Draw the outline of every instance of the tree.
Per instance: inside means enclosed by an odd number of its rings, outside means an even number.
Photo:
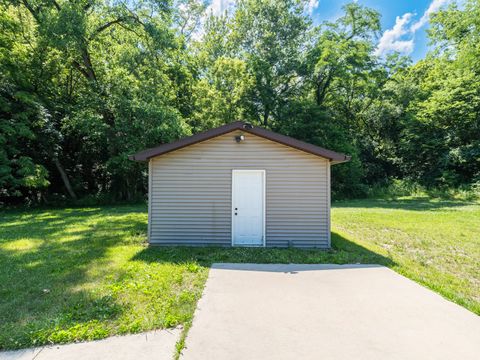
[[[328,22],[317,28],[318,35],[315,44],[308,56],[309,82],[313,88],[316,105],[323,106],[326,98],[335,99],[340,95],[343,99],[344,105],[342,106],[347,113],[355,110],[350,108],[352,100],[357,95],[355,90],[364,91],[367,84],[363,83],[370,78],[371,72],[377,70],[377,60],[373,53],[375,47],[373,40],[380,30],[380,16],[376,11],[364,7],[356,3],[350,3],[343,7],[344,15],[334,23]]]
[[[476,44],[480,31],[477,20],[480,14],[480,1],[470,0],[465,3],[465,8],[461,11],[455,4],[433,16],[430,35],[437,45],[431,56],[413,66],[410,71],[409,82],[418,84],[418,94],[409,105],[410,120],[406,125],[403,135],[402,143],[405,172],[414,179],[430,186],[456,186],[480,181],[480,52]]]
[[[17,67],[15,74],[23,73],[22,86],[34,92],[51,115],[51,121],[58,136],[50,138],[58,142],[51,145],[51,161],[44,166],[57,170],[71,196],[75,198],[75,192],[88,193],[101,191],[114,192],[121,198],[131,198],[144,189],[144,181],[141,175],[142,167],[128,161],[128,155],[138,149],[165,141],[170,141],[190,131],[180,115],[173,82],[177,82],[182,68],[181,41],[176,42],[172,11],[169,2],[160,1],[111,4],[107,1],[85,2],[54,1],[46,3],[33,0],[21,0],[8,7],[20,14],[16,23],[24,33],[28,33],[31,40],[28,45],[29,59],[40,59],[24,62],[23,68]]]
[[[42,107],[31,95],[17,91],[5,78],[0,78],[0,178],[0,199],[11,200],[15,198],[29,198],[32,190],[42,190],[49,185],[48,172],[45,167],[35,161],[33,154],[35,135],[35,127],[41,127],[43,122],[48,121],[46,112]]]
[[[237,9],[232,20],[232,43],[236,45],[236,54],[247,63],[255,82],[249,97],[249,115],[259,123],[266,127],[272,126],[271,121],[282,121],[280,114],[282,107],[287,106],[289,100],[299,95],[302,83],[300,72],[304,59],[304,54],[308,48],[308,40],[310,21],[304,14],[304,9],[301,2],[290,0],[279,1],[267,0],[242,0],[237,3]]]
[[[196,111],[192,117],[191,122],[195,129],[203,130],[229,123],[235,121],[245,119],[246,98],[253,85],[254,81],[251,75],[248,71],[246,63],[240,59],[220,57],[208,68],[205,74],[196,84],[193,91],[194,95]]]
[[[380,30],[380,14],[355,2],[344,5],[342,17],[315,27],[307,13],[305,0],[239,0],[231,11],[220,15],[206,14],[206,3],[201,0],[149,0],[118,2],[103,0],[0,0],[0,193],[3,201],[42,201],[90,196],[129,200],[143,196],[147,186],[145,166],[128,160],[129,155],[141,149],[177,139],[186,135],[240,119],[325,147],[352,155],[352,161],[332,169],[335,196],[364,196],[369,186],[386,185],[394,179],[403,179],[429,186],[464,186],[480,181],[480,53],[477,45],[479,36],[480,0],[467,0],[462,8],[454,5],[431,15],[430,37],[435,47],[425,58],[415,64],[398,54],[380,59],[375,52],[377,36]]]

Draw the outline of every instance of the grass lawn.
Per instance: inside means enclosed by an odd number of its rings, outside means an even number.
[[[128,333],[189,323],[212,262],[315,263],[382,263],[480,315],[480,203],[405,198],[396,201],[376,200],[353,201],[336,203],[332,211],[333,251],[308,251],[291,249],[147,248],[145,244],[147,213],[144,205],[0,212],[0,349],[14,349],[49,343],[59,343],[103,338],[110,335]]]

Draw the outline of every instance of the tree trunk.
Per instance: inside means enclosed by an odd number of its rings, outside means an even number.
[[[332,79],[333,78],[329,75],[325,80],[323,79],[319,79],[318,83],[316,85],[316,97],[315,95],[316,100],[316,104],[319,106],[323,105],[330,83]]]
[[[267,128],[268,127],[268,123],[269,115],[270,112],[267,108],[264,112],[263,117],[263,126]]]
[[[56,167],[60,174],[63,182],[71,198],[75,200],[77,199],[77,197],[71,185],[67,175],[61,164],[58,159],[59,158],[54,158],[54,162]]]

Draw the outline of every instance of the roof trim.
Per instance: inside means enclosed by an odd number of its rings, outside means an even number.
[[[240,130],[302,151],[328,159],[334,164],[345,162],[349,161],[351,157],[341,153],[336,152],[277,133],[260,127],[256,127],[242,121],[238,121],[222,126],[169,143],[160,145],[156,147],[144,150],[129,156],[129,159],[135,161],[146,161],[152,158],[216,137],[236,130]]]

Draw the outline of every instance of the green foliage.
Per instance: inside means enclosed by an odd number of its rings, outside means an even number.
[[[335,149],[352,157],[348,163],[332,167],[332,198],[361,197],[366,195],[366,189],[361,185],[363,174],[363,170],[359,158],[359,153],[357,149],[353,144],[354,138],[350,136],[343,126],[336,121],[329,113],[320,106],[307,102],[292,102],[286,112],[282,114],[283,119],[288,119],[288,121],[277,123],[275,130],[298,139],[330,149]]]
[[[215,127],[245,118],[245,99],[254,82],[253,78],[247,69],[247,65],[244,61],[234,58],[228,58],[223,56],[216,59],[208,68],[208,77],[200,80],[196,83],[193,89],[193,93],[194,105],[197,110],[193,113],[189,123],[197,130],[203,130]]]
[[[428,186],[457,187],[465,184],[478,182],[480,174],[480,73],[478,48],[473,45],[480,34],[475,18],[480,11],[480,2],[467,0],[465,10],[460,10],[454,5],[434,16],[431,35],[438,45],[435,53],[426,59],[411,67],[405,74],[398,77],[398,81],[412,83],[414,92],[407,107],[407,116],[404,121],[399,156],[403,159],[402,164],[403,171],[412,179]]]
[[[23,162],[28,186],[46,186],[41,176],[49,172],[53,188],[66,189],[71,196],[101,193],[113,193],[117,198],[132,199],[145,190],[144,167],[128,161],[128,155],[143,148],[177,139],[190,133],[190,129],[184,120],[177,105],[175,86],[178,64],[181,60],[183,50],[173,28],[173,12],[170,2],[137,2],[131,6],[100,1],[92,3],[63,1],[46,3],[27,0],[21,2],[1,5],[7,15],[4,20],[6,29],[15,28],[5,34],[5,42],[11,45],[0,60],[0,70],[9,82],[15,84],[19,93],[32,94],[43,107],[49,125],[33,129],[31,120],[26,123],[36,141],[36,145],[42,156],[39,166],[34,167]],[[13,64],[10,59],[19,55],[19,61]],[[9,153],[5,156],[10,162],[14,155]],[[11,185],[6,184],[10,192],[15,191]],[[16,141],[23,141],[19,134]],[[18,121],[11,117],[8,121]]]
[[[412,181],[395,179],[386,186],[382,184],[377,184],[369,188],[367,196],[370,198],[391,199],[395,199],[399,197],[413,196],[420,197],[429,197],[438,199],[453,200],[475,201],[480,199],[480,184],[476,183],[459,187],[437,187],[429,188]]]
[[[41,190],[49,186],[48,173],[45,167],[35,162],[32,144],[35,140],[35,130],[42,125],[45,115],[44,108],[29,94],[19,92],[10,84],[3,82],[0,86],[0,198],[26,197],[31,189]]]
[[[415,64],[395,53],[381,59],[375,53],[380,27],[380,13],[354,2],[345,5],[339,19],[315,26],[305,10],[306,2],[301,0],[239,0],[232,12],[217,16],[205,13],[208,4],[198,0],[112,2],[104,0],[82,1],[2,0],[0,6],[0,203],[51,201],[68,198],[131,200],[142,198],[146,191],[146,166],[127,160],[129,155],[139,150],[237,120],[245,120],[352,156],[352,162],[332,168],[333,192],[335,198],[356,197],[370,194],[369,188],[383,188],[397,180],[417,183],[424,188],[462,188],[480,182],[480,55],[478,48],[480,1],[467,0],[462,8],[454,4],[432,15],[430,35],[434,48],[426,58]]]
[[[231,22],[232,31],[231,35],[236,54],[246,61],[254,78],[254,84],[249,95],[248,108],[252,118],[264,126],[270,126],[271,116],[280,120],[278,113],[288,101],[295,98],[300,90],[298,80],[303,61],[305,47],[308,40],[308,29],[310,25],[310,21],[303,13],[302,3],[294,0],[277,1],[273,0],[242,0],[237,3],[237,8]]]

